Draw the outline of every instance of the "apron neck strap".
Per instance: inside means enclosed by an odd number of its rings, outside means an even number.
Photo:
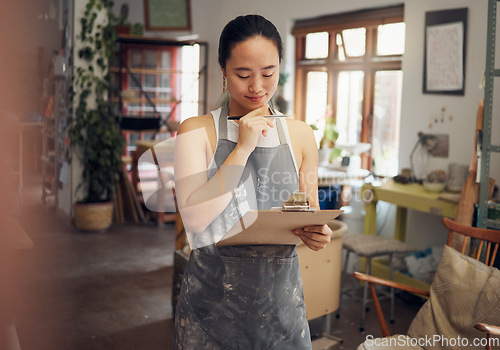
[[[228,104],[226,104],[222,109],[219,118],[218,126],[219,134],[219,139],[227,139],[227,126],[228,108]]]
[[[287,141],[282,123],[283,123],[287,122],[282,118],[275,118],[277,129],[280,144],[287,144]],[[278,113],[270,106],[269,105],[269,109],[272,115],[277,115]]]

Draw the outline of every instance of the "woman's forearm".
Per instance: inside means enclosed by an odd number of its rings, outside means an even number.
[[[207,173],[194,174],[180,179],[176,179],[176,191],[179,199],[178,204],[184,224],[191,232],[198,233],[202,232],[226,207],[232,198],[232,192],[238,185],[242,175],[248,156],[247,152],[242,152],[237,146],[214,175],[207,181]]]

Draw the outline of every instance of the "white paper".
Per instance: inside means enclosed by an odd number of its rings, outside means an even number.
[[[446,24],[427,26],[427,39],[426,48],[427,52],[426,59],[426,86],[428,91],[454,91],[463,89],[463,47],[464,31],[462,22],[455,22]]]

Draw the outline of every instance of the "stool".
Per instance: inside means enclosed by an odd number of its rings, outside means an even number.
[[[343,247],[346,251],[344,270],[346,270],[349,260],[349,256],[351,252],[355,254],[359,257],[364,257],[366,260],[365,274],[371,275],[371,266],[372,258],[387,255],[389,256],[389,262],[390,280],[393,280],[393,255],[396,254],[408,253],[415,250],[408,245],[398,240],[373,235],[350,233],[343,236]],[[366,312],[366,306],[368,302],[368,283],[364,283],[364,288],[362,308],[362,313],[360,323],[360,331],[363,332]],[[390,298],[391,302],[390,319],[392,324],[394,321],[394,289],[390,287]]]

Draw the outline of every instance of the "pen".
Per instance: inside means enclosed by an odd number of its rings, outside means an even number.
[[[285,117],[289,117],[286,115],[267,115],[263,117],[270,118],[274,118]],[[232,116],[228,117],[228,120],[238,120],[242,118],[244,116]]]

